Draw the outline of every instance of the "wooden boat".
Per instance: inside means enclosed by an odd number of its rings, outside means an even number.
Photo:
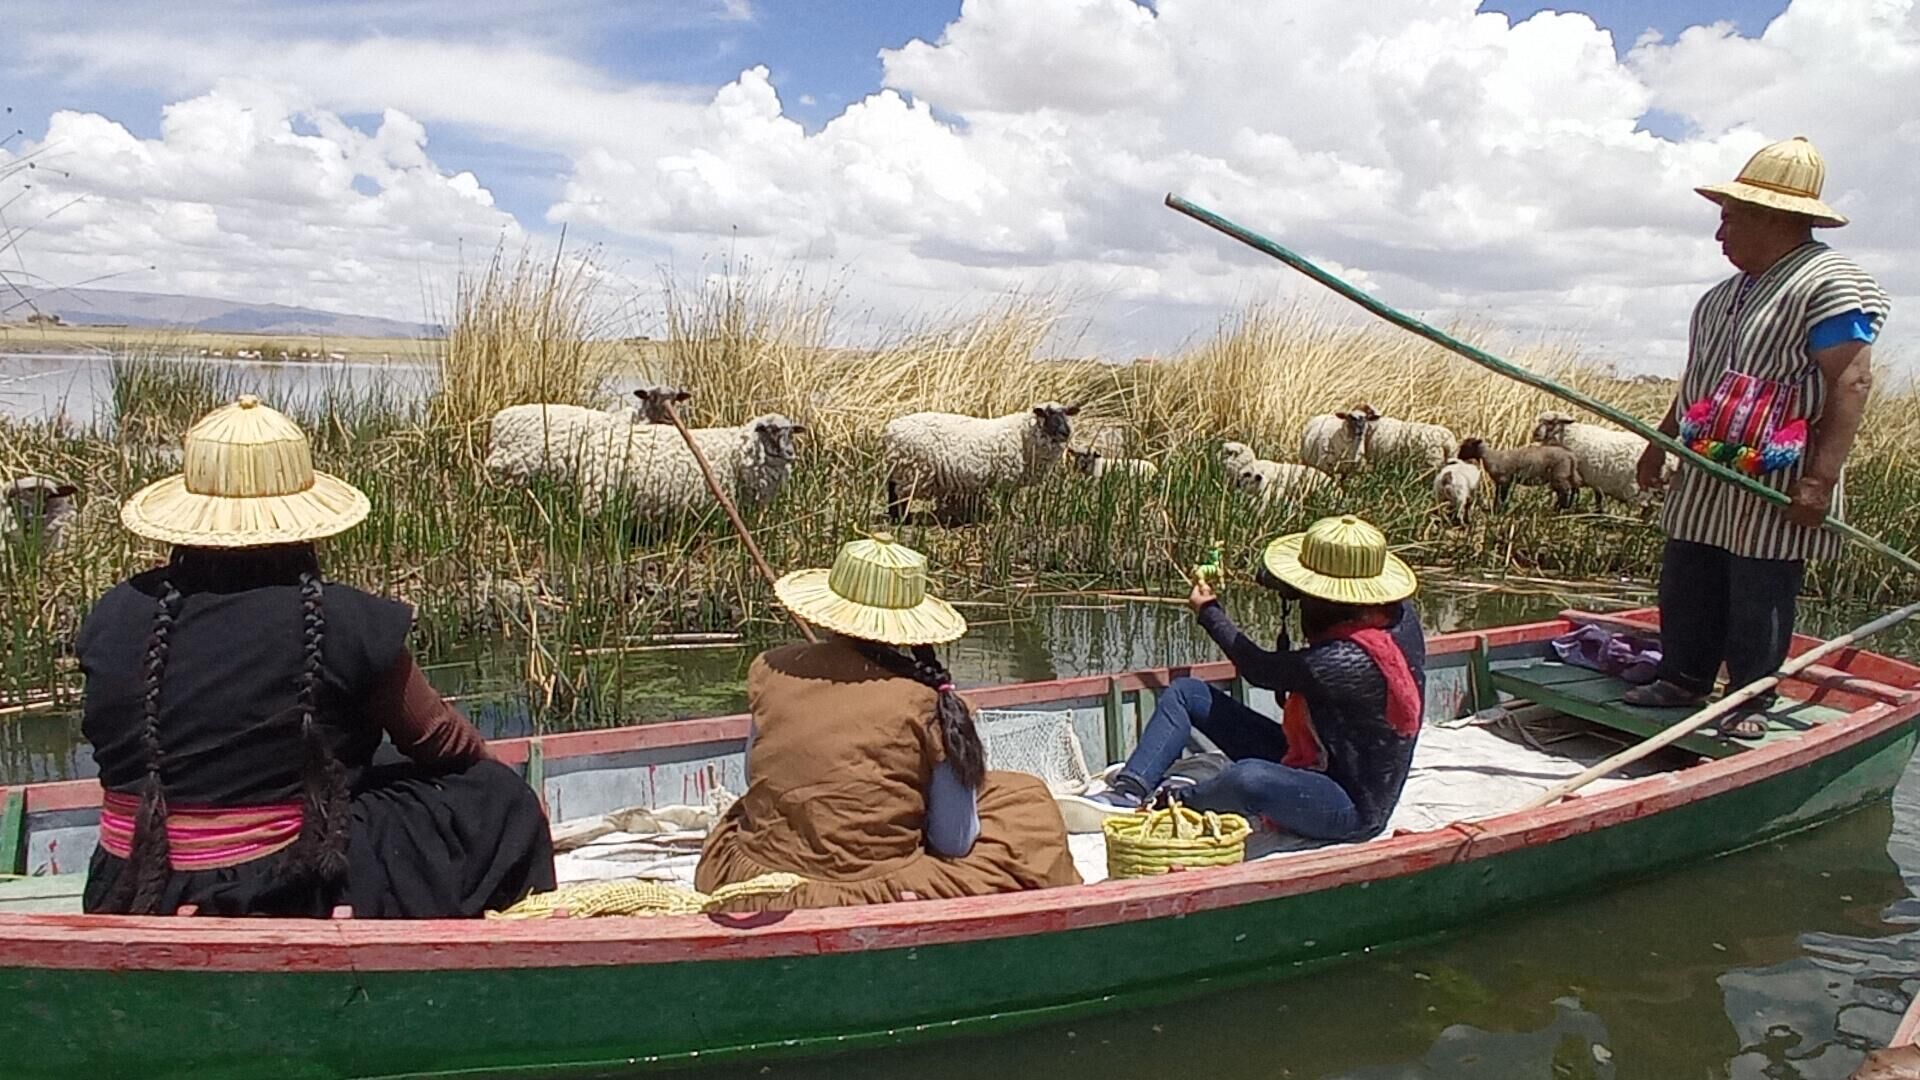
[[[0,987],[6,1076],[566,1077],[602,1075],[647,1066],[836,1051],[1041,1022],[1286,975],[1493,916],[1506,908],[1750,846],[1887,796],[1915,750],[1920,666],[1855,650],[1790,682],[1766,741],[1741,745],[1703,736],[1661,771],[1543,808],[1164,877],[989,897],[763,915],[457,922],[308,921],[79,915],[21,909],[72,906],[73,871],[83,870],[100,795],[93,781],[33,785],[4,792],[0,870],[43,872],[0,887]],[[498,755],[521,768],[561,818],[637,803],[683,801],[717,770],[736,785],[746,719],[729,717],[497,742]],[[1665,719],[1618,705],[1619,681],[1549,662],[1549,639],[1592,617],[1570,612],[1558,619],[1429,639],[1429,727],[1511,696],[1542,702],[1599,730],[1644,729]],[[1160,689],[1179,674],[1230,682],[1225,663],[974,690],[980,707],[1062,711],[1088,745],[1117,760]],[[1655,616],[1641,611],[1602,622],[1647,629]]]
[[[1850,1080],[1909,1080],[1920,1075],[1920,997],[1916,997],[1907,1010],[1885,1049],[1869,1055],[1856,1072],[1852,1074]]]

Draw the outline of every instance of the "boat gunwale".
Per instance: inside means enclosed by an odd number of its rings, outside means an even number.
[[[475,920],[279,920],[157,916],[0,914],[0,966],[73,970],[255,972],[428,971],[615,966],[791,957],[940,945],[1083,929],[1192,914],[1406,875],[1552,843],[1670,810],[1778,776],[1892,731],[1920,716],[1920,689],[1898,704],[1873,700],[1798,736],[1534,810],[1194,873],[968,898],[738,916],[675,916],[643,919]],[[1573,624],[1562,619],[1434,637],[1436,656],[1543,639]],[[1139,687],[1162,685],[1180,671],[1207,674],[1231,665],[1217,663],[1129,673]],[[734,717],[672,724],[701,738],[653,745],[699,745]],[[1920,682],[1920,666],[1861,651],[1906,682]],[[994,689],[1094,686],[1105,691],[1108,675]],[[1090,691],[1032,700],[1065,700],[1098,696]]]

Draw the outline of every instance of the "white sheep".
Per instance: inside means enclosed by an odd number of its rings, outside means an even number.
[[[1300,455],[1301,462],[1327,472],[1336,473],[1356,469],[1363,463],[1366,447],[1366,436],[1371,417],[1357,409],[1331,414],[1317,415],[1309,419],[1303,432]]]
[[[1416,461],[1428,469],[1437,469],[1453,456],[1459,441],[1452,431],[1440,425],[1404,420],[1379,414],[1371,405],[1363,404],[1347,413],[1349,430],[1354,426],[1353,416],[1363,418],[1359,426],[1364,430],[1361,439],[1365,459],[1375,462],[1403,457]]]
[[[923,412],[895,418],[883,430],[883,448],[887,469],[886,495],[888,516],[896,523],[904,519],[910,497],[919,497],[971,506],[992,489],[1027,487],[1040,481],[1058,462],[1071,436],[1071,418],[1080,408],[1048,402],[1020,412],[986,419],[941,412]]]
[[[615,457],[630,439],[635,423],[632,415],[563,404],[527,404],[506,407],[496,412],[491,421],[486,469],[500,477],[524,483],[542,477],[563,483],[578,481],[590,454]]]
[[[503,478],[526,482],[538,475],[563,482],[578,480],[590,445],[600,454],[615,455],[618,446],[628,440],[633,425],[670,425],[673,406],[690,399],[690,392],[668,386],[645,384],[631,391],[636,403],[622,410],[606,411],[565,404],[528,404],[503,407],[491,420],[487,468]]]
[[[1638,460],[1649,444],[1641,436],[1578,421],[1568,413],[1545,410],[1537,418],[1532,438],[1537,443],[1564,447],[1573,454],[1578,464],[1582,482],[1596,491],[1596,509],[1603,505],[1603,497],[1610,497],[1642,511],[1643,516],[1651,512],[1654,494],[1639,487],[1637,476]],[[1678,464],[1670,453],[1663,468],[1663,477],[1669,477]]]
[[[63,543],[64,534],[78,512],[73,500],[78,490],[74,485],[59,482],[45,476],[29,475],[13,480],[0,490],[0,546],[32,544],[44,552],[56,549]]]
[[[1335,484],[1334,477],[1312,466],[1294,463],[1257,459],[1241,469],[1235,476],[1235,483],[1238,488],[1258,497],[1259,503],[1263,508],[1276,500],[1300,500],[1316,492],[1330,488]]]
[[[1152,461],[1108,456],[1097,450],[1081,450],[1069,447],[1065,450],[1070,463],[1076,472],[1097,479],[1120,476],[1131,477],[1140,480],[1151,480],[1158,477],[1159,469]]]
[[[1259,459],[1258,454],[1246,444],[1235,441],[1227,441],[1222,443],[1220,450],[1220,459],[1227,476],[1231,478],[1237,478],[1241,472]]]
[[[706,510],[716,503],[685,438],[671,426],[638,424],[629,426],[624,439],[589,442],[582,470],[580,509],[587,515],[599,514],[610,501],[623,496],[638,516],[656,516]],[[776,496],[788,478],[797,453],[794,437],[808,429],[779,414],[764,414],[737,426],[690,429],[689,433],[721,484],[730,486],[740,503],[750,506],[764,505]]]
[[[1449,509],[1452,519],[1462,525],[1469,524],[1471,506],[1482,479],[1482,469],[1475,463],[1464,461],[1456,457],[1445,462],[1434,477],[1433,490],[1436,501]]]

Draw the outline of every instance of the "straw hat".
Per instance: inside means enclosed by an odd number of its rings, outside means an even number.
[[[1815,227],[1839,227],[1848,223],[1848,219],[1820,200],[1826,171],[1824,160],[1804,135],[1765,146],[1752,156],[1734,182],[1696,187],[1696,192],[1719,205],[1729,198],[1750,204],[1806,216]]]
[[[965,635],[966,621],[951,605],[927,593],[927,560],[923,554],[894,541],[890,535],[880,532],[869,539],[854,540],[841,547],[831,569],[806,569],[787,574],[774,584],[776,595],[787,609],[811,624],[851,637],[893,645],[928,645],[948,643]]]
[[[1404,561],[1387,551],[1386,537],[1377,528],[1355,516],[1325,517],[1313,523],[1305,532],[1282,537],[1269,544],[1263,554],[1264,565],[1273,576],[1312,597],[1345,604],[1382,604],[1411,597],[1417,587],[1416,577]]]
[[[122,524],[139,536],[172,544],[216,548],[243,548],[309,541],[339,534],[364,519],[369,511],[368,497],[347,482],[313,469],[308,438],[292,420],[248,394],[198,420],[184,436],[184,472],[143,487],[121,509]]]

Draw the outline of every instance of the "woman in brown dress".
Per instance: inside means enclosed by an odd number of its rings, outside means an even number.
[[[787,895],[743,902],[752,907],[818,907],[966,896],[1078,884],[1061,815],[1044,783],[1029,774],[988,770],[972,714],[932,649],[963,636],[966,623],[950,605],[926,593],[926,558],[884,535],[843,545],[832,570],[803,570],[782,578],[775,590],[788,610],[832,634],[819,643],[786,645],[756,657],[747,680],[753,723],[748,745],[748,789],[715,828],[705,845],[695,881],[703,891],[770,872],[798,873],[807,883]]]

